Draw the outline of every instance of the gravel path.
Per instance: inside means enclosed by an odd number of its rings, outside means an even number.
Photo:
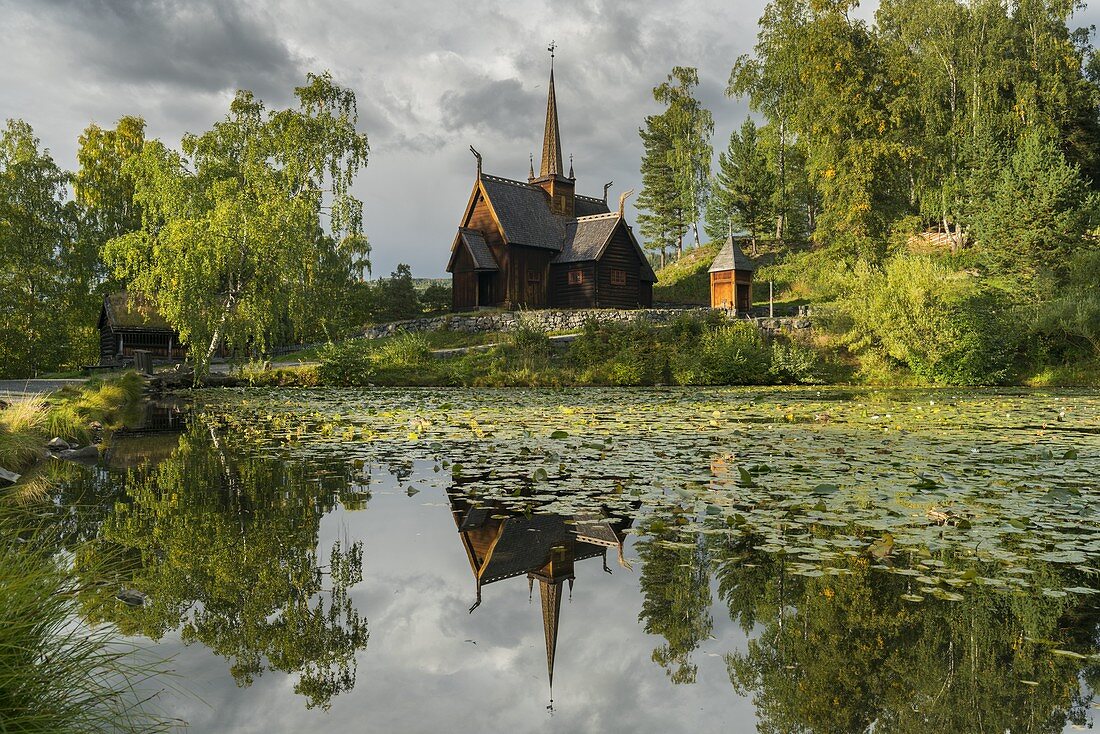
[[[79,385],[85,383],[88,378],[76,378],[74,379],[37,379],[15,380],[0,380],[0,398],[14,398],[54,392],[71,385]]]

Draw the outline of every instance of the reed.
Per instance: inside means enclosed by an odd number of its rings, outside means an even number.
[[[79,585],[72,571],[50,550],[53,544],[39,534],[16,530],[7,494],[0,496],[0,596],[0,730],[6,734],[87,734],[106,732],[141,733],[167,731],[178,725],[155,712],[156,691],[165,686],[161,677],[168,673],[163,662],[143,661],[141,652],[121,639],[112,626],[88,626],[81,621],[78,606]]]

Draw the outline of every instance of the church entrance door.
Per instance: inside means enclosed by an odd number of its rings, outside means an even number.
[[[478,273],[477,306],[492,306],[492,273],[484,273]]]

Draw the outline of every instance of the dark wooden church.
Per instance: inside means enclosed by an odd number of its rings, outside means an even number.
[[[601,199],[576,194],[572,162],[567,176],[564,172],[557,113],[553,71],[551,67],[541,166],[536,178],[532,162],[527,183],[482,173],[480,155],[475,183],[451,249],[447,271],[452,273],[454,310],[461,311],[487,306],[510,308],[636,308],[652,306],[652,287],[657,278],[624,216],[622,198],[616,213],[607,207],[607,186]]]

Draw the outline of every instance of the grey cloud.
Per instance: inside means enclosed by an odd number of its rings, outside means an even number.
[[[545,105],[545,91],[538,92],[516,79],[509,78],[497,80],[482,79],[477,83],[459,91],[455,90],[445,92],[440,99],[443,124],[448,130],[457,131],[469,130],[499,135],[512,140],[529,137],[540,118],[536,112],[541,101]]]
[[[291,96],[286,80],[302,81],[302,63],[277,34],[278,20],[251,6],[214,0],[191,2],[124,0],[43,0],[30,13],[52,53],[68,56],[79,71],[118,84],[170,86],[182,93],[208,93],[247,87],[263,98]]]

